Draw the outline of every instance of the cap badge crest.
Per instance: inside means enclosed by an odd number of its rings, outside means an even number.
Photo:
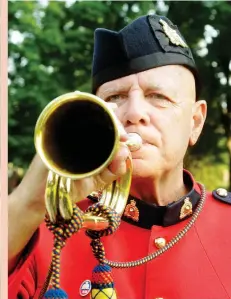
[[[188,48],[187,44],[184,41],[181,37],[177,32],[177,31],[173,29],[162,19],[159,20],[159,21],[163,28],[164,32],[171,42],[171,43],[184,48]]]

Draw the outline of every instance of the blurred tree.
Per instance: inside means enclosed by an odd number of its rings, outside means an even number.
[[[227,156],[227,148],[226,144],[230,138],[230,62],[229,45],[231,41],[229,37],[229,25],[228,21],[231,15],[230,6],[227,2],[191,1],[186,2],[172,1],[167,2],[161,1],[77,1],[73,3],[49,1],[47,6],[42,5],[40,1],[9,1],[9,141],[9,161],[19,166],[27,167],[35,152],[33,140],[33,133],[36,120],[43,107],[52,99],[64,93],[78,89],[84,91],[91,92],[91,66],[94,37],[94,29],[101,26],[117,31],[131,20],[141,15],[151,12],[166,15],[179,26],[188,43],[192,48],[204,82],[202,97],[208,101],[209,105],[208,120],[203,134],[198,145],[190,151],[189,159],[189,167],[196,169],[195,159],[200,160],[196,167],[208,169],[211,173],[211,165],[223,165]],[[212,186],[216,187],[219,181],[214,181]]]
[[[33,144],[33,133],[37,117],[46,104],[54,98],[66,92],[77,90],[91,91],[91,66],[94,38],[94,28],[104,26],[113,29],[123,27],[128,21],[154,5],[150,2],[141,3],[142,10],[133,2],[126,3],[122,2],[103,2],[99,1],[87,2],[77,1],[70,5],[65,2],[49,2],[47,6],[42,6],[40,2],[33,1],[29,2],[9,1],[9,160],[17,165],[27,167],[35,152]]]

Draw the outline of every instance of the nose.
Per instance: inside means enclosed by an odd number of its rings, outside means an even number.
[[[147,125],[150,123],[150,119],[147,104],[142,96],[134,96],[136,97],[129,98],[126,102],[126,104],[124,108],[124,113],[122,122],[125,127],[131,125],[136,125],[140,124],[143,125]]]

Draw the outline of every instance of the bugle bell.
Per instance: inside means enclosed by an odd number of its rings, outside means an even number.
[[[46,208],[51,221],[55,222],[58,211],[64,219],[70,219],[73,205],[71,197],[72,181],[96,175],[109,165],[118,149],[120,137],[119,136],[118,123],[113,112],[103,100],[96,96],[85,92],[76,91],[59,96],[48,104],[41,113],[36,123],[34,140],[37,152],[46,166],[49,170],[45,195]],[[132,162],[130,157],[127,161],[127,173],[121,177],[110,185],[105,187],[102,191],[100,202],[115,210],[122,216],[128,197],[130,188],[132,172]],[[91,229],[102,229],[108,226],[107,220],[100,216],[96,216],[89,214],[84,214],[84,227]],[[138,134],[133,133],[126,143],[131,150],[136,150],[142,145],[142,140]]]

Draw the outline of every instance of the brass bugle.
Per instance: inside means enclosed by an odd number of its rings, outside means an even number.
[[[58,209],[61,215],[64,219],[70,219],[72,212],[71,187],[73,180],[77,180],[97,175],[110,164],[118,150],[120,139],[117,119],[113,112],[103,100],[96,96],[86,92],[74,91],[76,92],[67,93],[58,97],[49,103],[44,109],[37,120],[34,138],[36,150],[44,163],[49,170],[45,195],[45,199],[47,211],[52,221],[55,222]],[[127,173],[111,184],[103,189],[100,202],[116,210],[122,216],[128,197],[130,188],[132,172],[132,162],[130,157],[127,161]],[[96,216],[89,214],[84,214],[84,227],[92,229],[101,229],[107,227],[108,221],[101,216]],[[143,141],[138,134],[132,133],[126,143],[131,151],[139,149]]]

